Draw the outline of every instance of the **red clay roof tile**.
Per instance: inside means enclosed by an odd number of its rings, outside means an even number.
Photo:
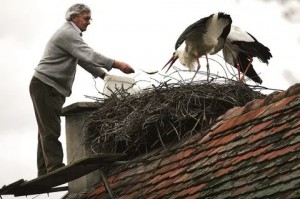
[[[292,197],[300,198],[300,87],[300,83],[291,87],[286,92],[277,92],[269,95],[264,99],[255,100],[249,103],[244,107],[236,107],[226,112],[223,116],[219,117],[215,125],[205,135],[199,133],[180,143],[166,145],[165,149],[156,150],[138,158],[148,160],[145,162],[120,165],[107,173],[113,191],[118,198],[223,198],[230,197],[253,198],[272,198],[276,197],[288,198]],[[85,198],[100,198],[107,194],[102,183],[97,188],[89,193]]]

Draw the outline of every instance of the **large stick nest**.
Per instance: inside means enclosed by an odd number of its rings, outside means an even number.
[[[111,152],[126,153],[134,156],[162,146],[171,141],[177,141],[182,139],[195,133],[202,133],[209,128],[218,117],[234,106],[243,106],[248,102],[258,98],[263,98],[262,94],[253,90],[244,84],[224,84],[212,83],[190,84],[173,84],[161,83],[160,85],[152,87],[134,95],[130,95],[125,91],[118,90],[108,98],[100,102],[99,109],[92,113],[88,119],[87,129],[88,137],[87,141],[91,146],[92,151],[96,153]]]

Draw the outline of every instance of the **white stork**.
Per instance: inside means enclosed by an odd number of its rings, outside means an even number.
[[[220,13],[213,14],[207,17],[201,19],[192,24],[185,29],[178,39],[175,45],[175,51],[171,58],[163,68],[164,69],[169,63],[170,65],[166,71],[166,73],[178,58],[182,65],[187,66],[190,70],[194,69],[194,64],[196,60],[197,63],[197,69],[193,79],[201,67],[199,60],[200,57],[204,55],[206,56],[207,63],[207,67],[209,70],[209,65],[207,55],[208,54],[212,55],[220,51],[224,46],[226,38],[230,31],[232,21],[230,15],[226,14],[222,12],[218,12]],[[184,51],[177,50],[185,40],[186,45]]]
[[[229,34],[226,40],[223,50],[223,55],[226,62],[238,69],[239,80],[244,81],[245,75],[254,81],[260,84],[263,82],[254,69],[252,63],[254,56],[264,63],[268,64],[268,61],[272,56],[268,47],[265,46],[259,42],[249,33],[242,30],[238,27],[232,26]],[[240,72],[244,73],[243,74],[242,78],[240,78]]]

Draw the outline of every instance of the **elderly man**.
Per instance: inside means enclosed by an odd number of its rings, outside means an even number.
[[[114,60],[96,52],[85,43],[82,38],[82,32],[86,31],[87,27],[90,23],[91,17],[91,11],[85,4],[75,4],[68,9],[66,13],[66,22],[56,31],[47,44],[43,56],[35,70],[33,77],[30,83],[30,93],[34,108],[38,127],[38,145],[37,154],[38,176],[40,176],[64,166],[63,161],[63,150],[59,138],[61,129],[60,120],[60,114],[66,97],[70,96],[76,70],[77,63],[95,77],[99,77],[103,79],[106,74],[102,67],[108,71],[114,68],[118,69],[127,74],[135,72],[127,63]]]

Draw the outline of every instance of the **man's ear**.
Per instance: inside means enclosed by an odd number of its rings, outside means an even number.
[[[74,22],[76,15],[72,15],[71,17],[71,21]]]

